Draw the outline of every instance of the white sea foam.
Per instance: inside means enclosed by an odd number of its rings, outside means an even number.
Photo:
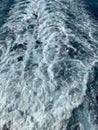
[[[16,0],[15,4],[14,4],[9,13],[7,20],[4,25],[0,28],[1,33],[0,35],[5,35],[5,38],[0,41],[0,48],[2,56],[0,58],[0,118],[0,130],[6,122],[8,128],[9,127],[7,123],[11,120],[11,129],[16,130],[65,130],[69,119],[71,115],[72,110],[80,105],[83,101],[84,97],[86,93],[88,74],[93,64],[94,60],[97,60],[97,49],[95,46],[97,46],[97,42],[91,32],[93,27],[90,20],[83,7],[79,4],[79,0],[76,3],[74,0],[66,1],[62,0],[58,1],[58,0],[53,1],[45,0],[34,1],[26,0],[21,2]],[[92,41],[94,41],[94,45],[93,45]],[[83,12],[78,11],[82,10]],[[75,42],[76,44],[72,43]]]

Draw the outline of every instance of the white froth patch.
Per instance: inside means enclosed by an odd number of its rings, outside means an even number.
[[[91,50],[91,45],[83,36],[76,33],[72,27],[74,25],[80,29],[92,39],[95,37],[91,36],[91,32],[88,33],[90,25],[83,25],[88,21],[86,21],[86,16],[81,14],[81,19],[77,11],[78,7],[76,3],[72,0],[70,2],[66,1],[66,4],[63,5],[63,0],[59,1],[50,1],[50,5],[47,5],[48,1],[43,0],[37,1],[33,1],[27,0],[24,2],[19,2],[16,0],[16,3],[10,11],[7,21],[3,26],[1,31],[8,31],[12,34],[8,36],[2,41],[0,41],[0,50],[3,50],[2,55],[0,58],[0,90],[0,130],[6,123],[8,128],[9,126],[8,122],[11,121],[11,126],[9,127],[13,130],[65,130],[69,119],[71,115],[72,110],[77,107],[81,104],[85,95],[86,90],[86,86],[89,68],[94,64],[92,63],[88,63],[87,59],[93,61],[92,57],[84,57],[83,60],[72,58],[71,59],[68,55],[70,47],[74,52],[78,48],[73,47],[69,39],[72,38],[84,45],[86,50]],[[24,45],[25,42],[27,48],[23,50],[16,49],[10,53],[10,49],[15,45]],[[68,13],[69,9],[68,7],[72,8],[71,14],[77,15],[76,21],[71,21],[70,15]],[[24,60],[17,61],[17,57],[21,56]],[[72,13],[73,9],[73,4],[77,7],[75,11]],[[31,30],[30,26],[28,29],[29,24],[33,26]],[[79,17],[81,23],[77,23]],[[40,40],[40,42],[36,43],[36,40]],[[51,10],[47,7],[53,7]],[[62,9],[64,9],[64,13],[62,13]],[[55,6],[57,2],[58,7]],[[70,26],[67,25],[69,21]],[[62,15],[59,17],[60,13]],[[84,19],[81,21],[82,17]],[[4,42],[5,44],[1,44]]]

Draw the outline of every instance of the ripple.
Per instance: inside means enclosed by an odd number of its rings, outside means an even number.
[[[97,110],[96,112],[97,104],[97,63],[98,59],[97,30],[97,23],[95,26],[93,19],[89,15],[85,8],[85,4],[79,1],[81,0],[74,1],[76,0],[58,0],[32,0],[34,1],[26,0],[21,1],[17,0],[14,0],[14,2],[7,13],[7,17],[2,25],[0,23],[0,90],[1,88],[0,97],[0,122],[2,122],[0,125],[0,129],[13,129],[22,130],[26,129],[31,130],[40,130],[38,129],[45,130],[58,130],[83,129],[87,130],[91,128],[90,127],[95,129],[97,125]],[[93,117],[96,116],[96,119]]]

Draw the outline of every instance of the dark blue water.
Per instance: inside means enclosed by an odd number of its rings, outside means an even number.
[[[10,12],[12,5],[13,7],[14,1],[15,0],[5,0],[7,1],[1,0],[0,3],[0,26],[3,26],[1,25],[5,23],[8,16],[9,10]]]
[[[87,11],[91,14],[94,19],[98,20],[98,0],[85,0],[86,7]]]

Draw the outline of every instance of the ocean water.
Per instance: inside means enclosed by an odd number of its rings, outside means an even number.
[[[98,0],[85,0],[86,8],[88,11],[92,16],[92,18],[98,20]]]
[[[98,130],[98,1],[96,0],[21,0],[0,0],[0,130]]]

